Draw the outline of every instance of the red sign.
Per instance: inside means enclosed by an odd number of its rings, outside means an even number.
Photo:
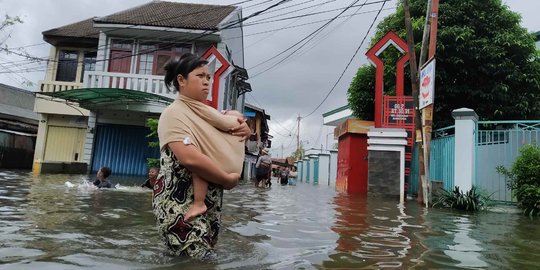
[[[214,71],[214,76],[213,76],[211,93],[208,101],[207,99],[207,104],[217,109],[218,109],[218,102],[220,91],[220,79],[227,77],[232,70],[228,70],[231,65],[223,55],[212,45],[201,57],[211,62],[215,60],[220,65],[216,65],[217,70]]]
[[[383,36],[375,45],[366,52],[366,55],[371,63],[375,65],[376,69],[375,82],[375,94],[374,98],[375,100],[374,117],[375,127],[382,127],[382,123],[381,119],[382,115],[383,96],[384,74],[384,62],[379,56],[388,46],[392,45],[404,55],[396,62],[396,96],[403,96],[404,88],[404,68],[406,63],[409,59],[408,47],[406,41],[402,39],[394,32],[390,31]]]
[[[384,110],[382,127],[389,128],[404,128],[407,133],[407,145],[405,153],[405,175],[409,175],[412,156],[412,148],[414,144],[414,140],[413,136],[415,127],[414,122],[414,101],[412,96],[384,96]]]

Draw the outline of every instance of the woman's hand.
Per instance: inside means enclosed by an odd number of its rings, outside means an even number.
[[[241,140],[239,141],[245,141],[251,135],[251,131],[245,119],[240,117],[237,118],[237,119],[240,125],[234,128],[230,128],[229,133],[235,136],[241,137]]]

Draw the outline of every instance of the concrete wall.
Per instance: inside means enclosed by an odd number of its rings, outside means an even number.
[[[37,94],[35,103],[34,107],[34,111],[38,113],[51,114],[69,115],[78,116],[89,116],[89,111],[74,105],[67,105],[65,100],[57,99],[51,99],[51,97],[41,95]]]
[[[315,183],[315,156],[309,156],[309,177],[308,182],[311,183]]]
[[[319,162],[319,169],[318,167],[319,173],[319,177],[318,181],[319,185],[321,185],[328,186],[329,184],[330,178],[329,180],[330,174],[330,154],[319,154],[317,158],[318,158]]]
[[[303,160],[303,171],[302,178],[303,182],[309,182],[308,173],[310,172],[308,171],[309,165],[309,158],[307,157],[306,156]]]
[[[337,171],[337,159],[338,151],[334,150],[331,150],[330,153],[330,178],[329,185],[333,187],[337,186],[336,185]]]
[[[399,197],[400,193],[400,152],[396,151],[374,151],[370,150],[368,160],[369,167],[368,168],[368,193],[372,195],[394,195]]]

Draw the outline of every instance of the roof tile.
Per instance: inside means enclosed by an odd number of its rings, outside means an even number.
[[[102,17],[96,17],[63,26],[45,31],[42,34],[46,36],[82,37],[87,38],[99,38],[99,29],[94,28],[94,23],[102,23],[167,27],[203,30],[218,30],[218,25],[230,14],[237,8],[234,6],[212,5],[158,1],[154,1],[132,8]]]
[[[235,10],[235,6],[210,5],[202,4],[182,3],[161,1],[152,1],[152,2],[133,8],[95,19],[95,23],[108,23],[151,26],[181,28],[205,30],[217,30],[219,23]]]

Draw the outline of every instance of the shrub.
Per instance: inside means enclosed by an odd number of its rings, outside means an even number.
[[[432,207],[437,207],[437,206],[457,209],[469,211],[476,211],[487,208],[491,203],[490,195],[488,196],[484,195],[477,191],[477,189],[474,185],[468,192],[464,193],[456,186],[453,191],[441,190],[434,198]]]
[[[147,120],[147,125],[151,131],[147,136],[152,141],[149,141],[148,146],[152,148],[157,147],[159,147],[158,135],[157,134],[158,123],[159,119],[150,118],[148,119]],[[147,158],[147,164],[148,168],[155,167],[160,167],[160,159],[158,158]]]
[[[519,207],[523,209],[524,213],[528,215],[540,215],[540,147],[533,145],[526,145],[520,149],[520,153],[510,170],[502,166],[497,166],[497,171],[501,174],[507,176],[510,181],[508,183],[509,188],[513,190],[514,196],[516,197]]]

